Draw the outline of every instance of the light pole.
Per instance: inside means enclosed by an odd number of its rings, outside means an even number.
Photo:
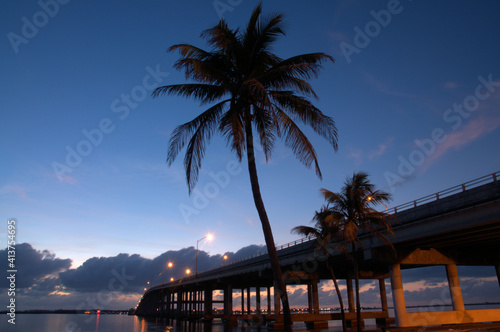
[[[379,203],[380,204],[382,204],[386,209],[386,213],[389,214],[388,212],[388,208],[387,205],[386,205],[382,203],[374,197],[372,196],[368,196],[367,199],[369,201],[373,200],[372,199]]]
[[[209,233],[210,234],[208,234],[202,238],[198,240],[197,239],[196,254],[195,272],[195,276],[197,276],[197,272],[198,268],[197,269],[198,263],[198,252],[199,252],[198,248],[199,242],[205,239],[205,238],[209,241],[211,241],[213,239],[213,235]]]

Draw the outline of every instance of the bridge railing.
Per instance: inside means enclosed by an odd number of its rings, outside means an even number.
[[[420,206],[424,204],[444,198],[485,184],[494,182],[498,181],[500,176],[500,172],[496,172],[491,174],[490,174],[452,187],[420,198],[388,209],[388,212],[392,214]]]
[[[424,204],[444,198],[485,184],[495,182],[500,179],[500,171],[499,171],[455,186],[420,198],[416,200],[399,205],[388,209],[388,213],[392,214],[420,206]],[[299,245],[305,242],[315,239],[313,236],[309,236],[283,244],[276,247],[277,251],[278,251]],[[225,266],[268,254],[264,251],[251,256],[234,261],[229,261],[221,266]]]

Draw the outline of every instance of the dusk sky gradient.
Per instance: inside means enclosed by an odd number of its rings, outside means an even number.
[[[78,289],[70,282],[84,262],[98,263],[99,258],[135,258],[148,266],[164,253],[185,251],[209,232],[214,234],[213,242],[200,242],[200,248],[214,257],[212,264],[220,263],[220,255],[252,245],[264,245],[264,237],[253,202],[246,163],[239,164],[221,137],[215,137],[208,146],[195,192],[189,197],[183,165],[184,150],[170,168],[165,162],[170,134],[176,126],[189,121],[206,108],[194,101],[178,97],[150,97],[156,86],[186,82],[183,74],[172,67],[179,54],[164,52],[172,44],[187,43],[206,48],[200,32],[215,25],[223,15],[231,28],[245,25],[257,1],[203,1],[67,1],[4,1],[0,15],[1,98],[0,147],[0,250],[6,247],[7,219],[17,219],[17,243],[25,243],[25,252],[46,252],[45,258],[53,262],[46,275],[62,274],[59,281]],[[318,78],[311,81],[319,99],[313,103],[335,120],[339,133],[339,152],[334,152],[329,143],[302,126],[316,149],[323,176],[322,180],[296,160],[291,151],[279,142],[268,164],[260,153],[257,164],[262,192],[277,245],[297,239],[289,232],[294,226],[308,224],[323,202],[319,193],[320,187],[338,192],[346,177],[357,171],[366,171],[377,188],[393,193],[392,207],[500,170],[500,60],[500,3],[496,1],[407,1],[263,1],[263,13],[284,12],[287,24],[286,36],[277,41],[274,51],[283,58],[310,52],[324,52],[335,57],[335,63],[326,63]],[[140,277],[131,295],[147,277]],[[214,3],[226,3],[226,7],[214,8]]]

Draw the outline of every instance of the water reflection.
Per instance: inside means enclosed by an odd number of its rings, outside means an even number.
[[[96,327],[95,331],[98,332],[99,324],[100,313],[97,313],[96,318]]]
[[[215,321],[211,323],[206,323],[198,321],[189,321],[160,318],[146,318],[137,318],[135,326],[137,327],[133,332],[166,332],[168,331],[177,332],[245,332],[249,331],[256,332],[262,332],[269,330],[265,327],[244,325],[234,326],[228,326],[219,321]]]

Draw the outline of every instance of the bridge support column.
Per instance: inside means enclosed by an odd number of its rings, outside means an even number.
[[[457,268],[456,264],[446,264],[446,270],[449,286],[451,296],[452,300],[453,308],[456,311],[464,311],[465,309],[459,280]]]
[[[261,302],[260,291],[260,287],[257,286],[256,289],[256,313],[257,315],[261,314]]]
[[[168,317],[170,314],[170,300],[171,294],[169,290],[166,290],[166,294],[164,296],[165,301],[164,306],[164,311],[163,316]]]
[[[403,286],[401,274],[400,264],[395,264],[390,267],[390,276],[392,292],[395,313],[396,319],[396,323],[398,327],[405,327],[410,325],[408,320],[408,316],[406,311],[406,307],[405,303]]]
[[[355,303],[354,298],[354,292],[352,280],[352,277],[348,276],[346,280],[348,299],[349,313],[353,313],[353,315],[356,311]],[[346,319],[346,326],[349,327],[356,326],[356,319]]]
[[[213,302],[213,291],[211,287],[206,287],[204,293],[204,314],[203,321],[208,322],[212,322],[213,318],[212,312]]]
[[[251,313],[251,289],[249,286],[247,289],[247,312],[249,316]]]
[[[282,328],[284,325],[284,321],[283,316],[281,313],[281,299],[279,293],[277,289],[276,282],[273,288],[274,288],[274,317],[275,317],[274,321],[274,325],[273,325],[275,329]]]
[[[496,265],[495,267],[497,278],[499,285],[500,287],[500,265]]]
[[[178,319],[181,316],[183,308],[183,293],[181,290],[177,292],[177,311],[176,315]]]
[[[309,308],[309,312],[317,316],[320,312],[319,303],[318,289],[318,285],[319,279],[312,279],[308,284],[308,290]],[[324,320],[318,321],[312,320],[314,321],[305,321],[307,328],[323,328],[328,327],[328,321]],[[312,308],[310,307],[312,303]]]
[[[308,306],[308,312],[312,314],[314,310],[313,306],[312,293],[312,285],[313,284],[309,283],[307,285]]]
[[[319,314],[319,307],[318,288],[318,281],[316,280],[312,280],[311,283],[312,296],[313,312],[315,314]]]
[[[233,326],[237,325],[237,321],[233,314],[233,290],[232,285],[228,284],[224,290],[224,317],[223,319],[227,325],[232,326]]]
[[[245,312],[245,290],[243,287],[241,290],[241,313],[244,314]]]
[[[268,315],[270,315],[272,310],[271,303],[271,289],[268,285],[267,290],[267,311]]]
[[[188,291],[187,294],[188,295],[187,298],[187,315],[189,318],[192,314],[193,302],[193,293],[192,291]]]
[[[386,318],[380,318],[376,319],[376,323],[382,325],[387,325],[389,316],[388,309],[387,296],[386,291],[385,280],[383,279],[379,279],[379,287],[381,302],[382,311],[386,314]]]

